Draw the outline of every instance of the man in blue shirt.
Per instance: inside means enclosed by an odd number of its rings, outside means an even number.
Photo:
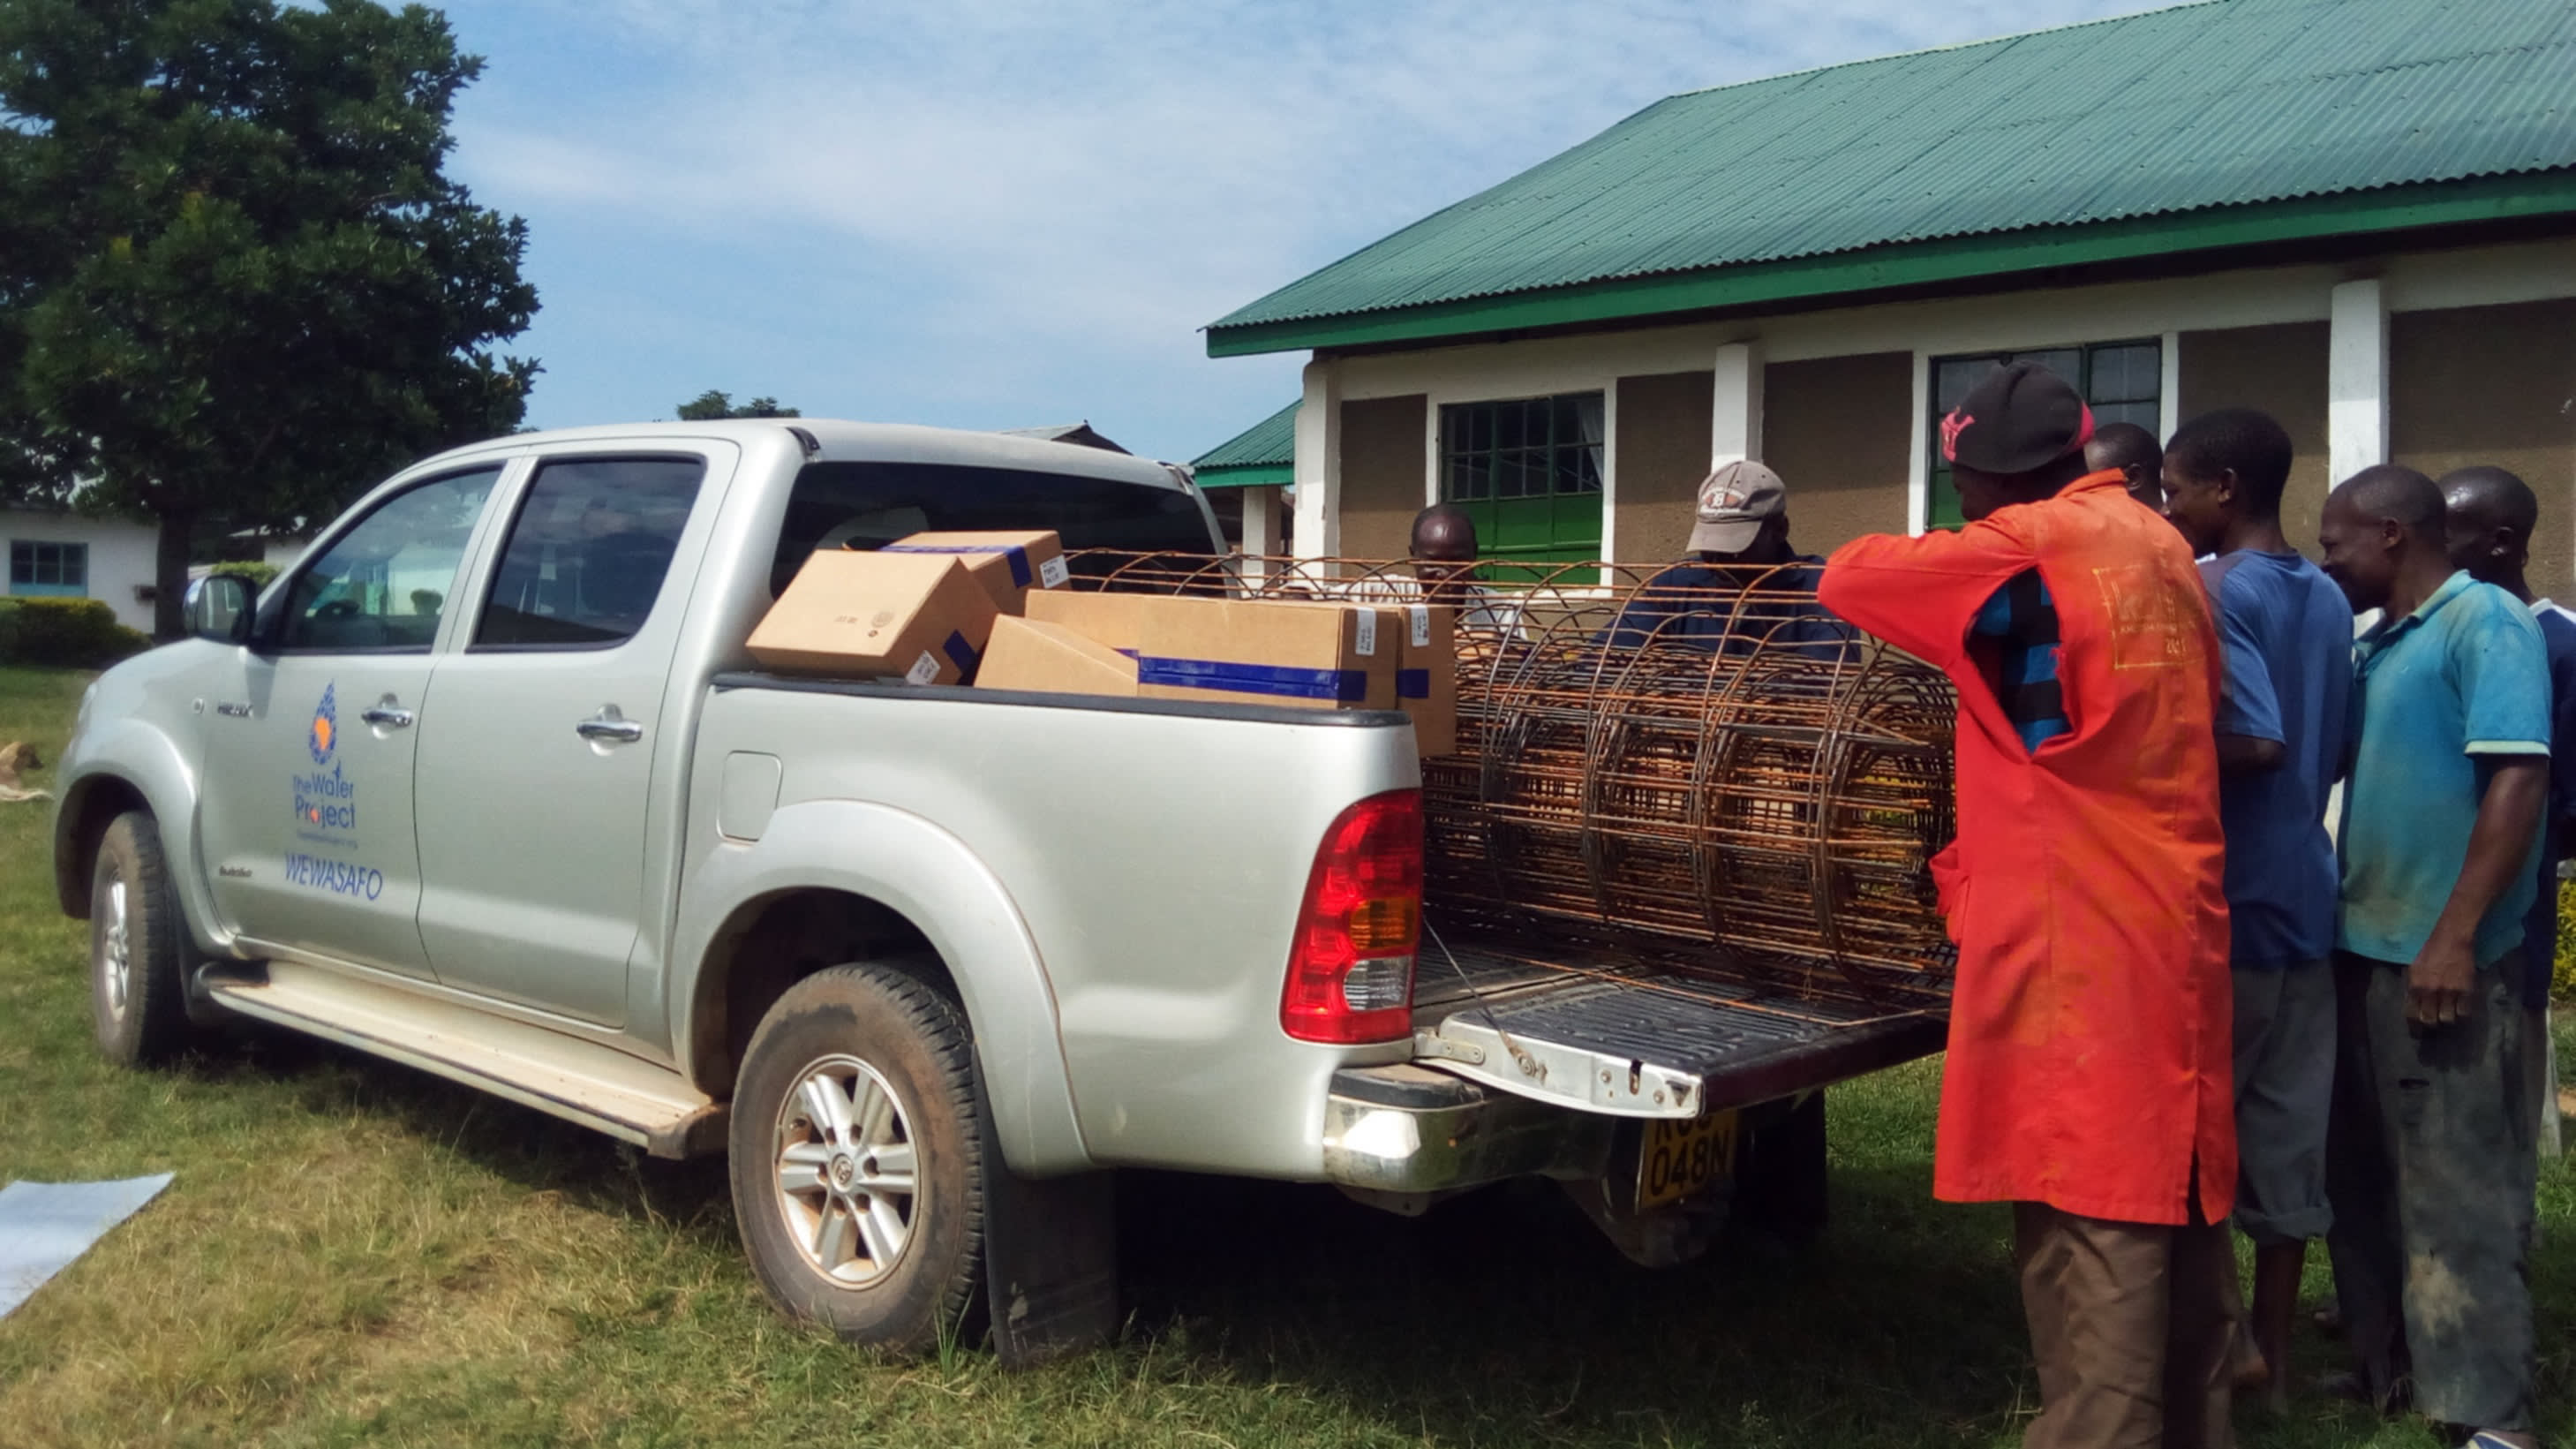
[[[2526,1005],[2534,1014],[2529,1025],[2536,1036],[2533,1095],[2546,1155],[2557,1152],[2557,1092],[2548,1031],[2548,994],[2559,931],[2559,868],[2569,841],[2571,816],[2576,816],[2576,617],[2547,599],[2535,599],[2526,578],[2529,542],[2538,520],[2538,498],[2521,478],[2502,468],[2482,466],[2456,470],[2443,478],[2451,562],[2477,579],[2504,589],[2530,608],[2546,648],[2552,695],[2552,757],[2550,790],[2535,897],[2525,923]]]
[[[1698,559],[1662,569],[1631,597],[1595,642],[1626,648],[1673,643],[1726,656],[1748,655],[1763,646],[1782,646],[1828,662],[1857,656],[1857,632],[1814,600],[1824,560],[1797,554],[1789,542],[1785,485],[1777,473],[1757,461],[1735,461],[1713,470],[1698,486],[1694,526],[1687,545]]]
[[[2293,442],[2275,419],[2256,410],[2228,409],[2193,418],[2176,433],[2162,456],[2164,512],[2203,562],[2223,658],[2223,694],[2216,722],[2234,989],[2233,1060],[2239,1167],[2235,1222],[2257,1248],[2251,1332],[2265,1371],[2240,1382],[2267,1380],[2270,1403],[2286,1407],[2289,1341],[2307,1243],[2324,1236],[2332,1221],[2323,1174],[2337,1035],[2331,956],[2338,896],[2334,847],[2323,820],[2328,792],[2342,769],[2350,672],[2351,608],[2335,584],[2291,547],[2280,528],[2279,507],[2293,458]]]
[[[2328,496],[2319,527],[2325,567],[2357,612],[2378,607],[2384,615],[2357,643],[2357,737],[2349,751],[2337,934],[2338,1062],[2327,1171],[2335,1221],[2329,1236],[2342,1319],[2367,1393],[2385,1409],[2407,1395],[2427,1417],[2481,1434],[2487,1446],[2532,1449],[2534,1344],[2526,1264],[2536,1189],[2535,1121],[2527,1102],[2523,943],[2548,784],[2550,725],[2545,649],[2527,608],[2502,590],[2451,568],[2442,494],[2422,473],[2384,464],[2358,473]]]

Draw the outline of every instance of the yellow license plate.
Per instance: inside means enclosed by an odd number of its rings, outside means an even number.
[[[1737,1112],[1727,1110],[1688,1120],[1657,1119],[1646,1122],[1640,1149],[1637,1207],[1641,1210],[1677,1202],[1701,1190],[1720,1175],[1733,1170],[1738,1132]]]

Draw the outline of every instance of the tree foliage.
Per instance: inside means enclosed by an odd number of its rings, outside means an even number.
[[[512,429],[538,366],[492,349],[525,329],[538,300],[520,274],[525,223],[481,207],[443,173],[452,103],[482,63],[458,52],[445,18],[416,4],[394,12],[368,0],[327,0],[313,8],[271,0],[0,0],[0,493],[147,515],[161,522],[158,625],[175,634],[191,525],[205,516],[258,525],[328,515],[365,484],[419,453]]]
[[[697,421],[743,418],[800,417],[799,409],[780,406],[774,397],[757,397],[737,406],[727,392],[711,389],[694,399],[677,405],[675,417],[683,421]]]

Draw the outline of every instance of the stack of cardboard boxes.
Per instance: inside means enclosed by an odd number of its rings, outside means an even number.
[[[1229,599],[1064,591],[1065,565],[1054,533],[931,533],[912,536],[876,552],[817,551],[756,630],[748,647],[764,667],[791,672],[902,678],[917,685],[971,683],[986,689],[1406,711],[1424,756],[1451,753],[1455,739],[1454,611],[1444,606]]]
[[[816,550],[747,641],[750,652],[764,667],[781,672],[863,677],[900,677],[915,685],[962,684],[974,679],[998,618],[1019,615],[1031,590],[1060,588],[1067,576],[1058,536],[1054,532],[918,533],[878,550]]]

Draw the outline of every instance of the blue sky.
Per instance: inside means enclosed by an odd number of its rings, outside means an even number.
[[[1829,0],[1791,5],[1659,0],[1321,0],[1295,5],[1203,0],[460,0],[442,7],[487,73],[459,102],[452,172],[486,204],[527,218],[542,312],[511,350],[543,361],[529,421],[545,427],[662,417],[705,388],[776,397],[811,414],[986,428],[1088,420],[1135,451],[1186,460],[1293,398],[1303,355],[1209,360],[1199,328],[1229,310],[1583,139],[1671,92],[2145,8],[2132,0]]]

